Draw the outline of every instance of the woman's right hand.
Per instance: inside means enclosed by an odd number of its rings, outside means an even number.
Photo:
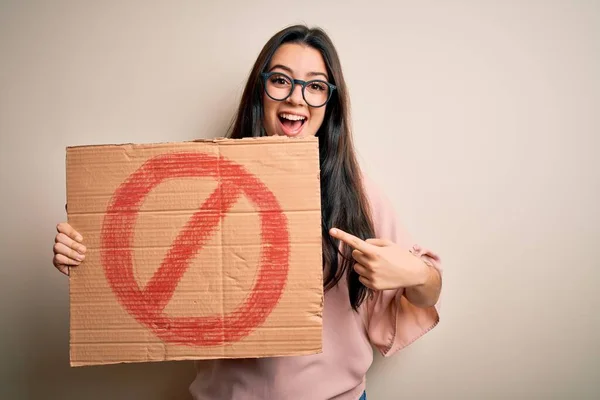
[[[82,243],[83,239],[81,235],[76,231],[67,223],[65,222],[57,224],[57,230],[58,232],[55,238],[53,263],[55,267],[65,275],[69,275],[69,268],[80,265],[80,264],[85,258],[86,247]]]

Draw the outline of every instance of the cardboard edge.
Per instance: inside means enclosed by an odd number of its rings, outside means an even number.
[[[70,360],[70,367],[75,368],[101,366],[111,365],[130,364],[155,363],[164,362],[199,362],[224,359],[231,360],[253,359],[274,358],[278,358],[315,355],[323,353],[323,342],[320,340],[320,347],[299,352],[275,354],[266,356],[253,356],[241,357],[221,356],[217,355],[200,359],[192,356],[186,357],[187,356],[172,357],[165,359],[132,360],[111,361],[89,362],[82,362]]]
[[[116,143],[93,144],[87,145],[74,145],[66,146],[67,153],[70,149],[102,147],[112,147],[116,146],[131,147],[136,149],[153,146],[160,146],[164,145],[168,146],[173,145],[186,145],[198,143],[203,143],[208,144],[212,143],[221,145],[240,144],[240,142],[245,142],[245,144],[283,143],[287,144],[292,143],[310,143],[314,142],[318,143],[318,137],[314,136],[309,137],[295,138],[284,136],[265,136],[263,137],[247,137],[239,139],[235,139],[224,137],[196,139],[185,141],[169,141],[159,142],[137,143],[130,142]]]
[[[73,339],[72,334],[73,317],[72,310],[72,304],[71,300],[72,296],[72,283],[71,281],[72,277],[71,268],[69,267],[67,268],[68,274],[67,278],[68,284],[68,293],[69,297],[68,308],[68,323],[69,333],[68,337],[69,355],[69,361],[72,367],[73,361],[73,348],[72,343]],[[65,210],[66,216],[65,221],[69,224],[71,224],[70,215],[71,215],[68,210],[69,196],[70,189],[69,180],[69,160],[70,158],[69,151],[66,151],[64,160],[65,188]]]

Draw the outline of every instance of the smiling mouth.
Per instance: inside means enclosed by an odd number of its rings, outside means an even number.
[[[278,117],[285,134],[289,136],[293,136],[298,134],[302,129],[307,120],[308,119],[304,116],[286,113],[279,113]]]

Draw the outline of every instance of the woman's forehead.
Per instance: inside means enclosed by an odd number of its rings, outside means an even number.
[[[284,44],[279,47],[273,56],[269,65],[269,70],[280,68],[294,75],[295,78],[310,76],[317,74],[323,74],[327,75],[327,71],[325,63],[320,51],[311,47],[306,45],[293,43],[294,44]]]

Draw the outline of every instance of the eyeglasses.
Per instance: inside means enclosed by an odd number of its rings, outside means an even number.
[[[321,80],[315,80],[305,81],[291,78],[285,74],[278,72],[270,72],[268,73],[262,73],[265,91],[270,98],[277,101],[282,101],[287,99],[293,93],[296,84],[301,85],[302,89],[302,95],[305,101],[309,106],[317,108],[323,106],[329,102],[336,86],[328,82]]]

